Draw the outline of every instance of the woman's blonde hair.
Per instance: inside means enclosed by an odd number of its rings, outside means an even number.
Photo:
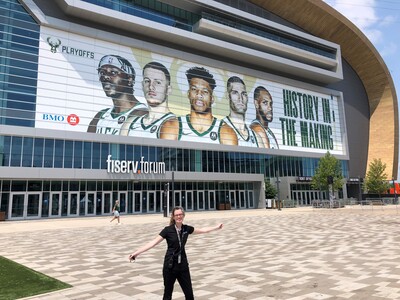
[[[170,222],[170,223],[168,224],[173,225],[175,224],[174,215],[175,211],[177,210],[181,210],[183,214],[183,216],[185,216],[185,212],[183,208],[184,207],[179,206],[175,206],[177,207],[174,207],[171,213]]]

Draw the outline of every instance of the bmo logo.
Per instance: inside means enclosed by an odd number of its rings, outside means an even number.
[[[65,121],[65,117],[62,115],[47,114],[43,114],[43,120],[47,121],[58,122],[63,122]],[[71,114],[66,117],[66,119],[67,123],[72,126],[75,126],[79,124],[80,118],[75,114]]]
[[[67,118],[67,121],[71,126],[75,126],[79,124],[79,118],[78,116],[74,114],[70,114]]]
[[[43,114],[43,120],[57,122],[63,122],[65,118],[63,117],[65,116],[59,115],[47,114]]]

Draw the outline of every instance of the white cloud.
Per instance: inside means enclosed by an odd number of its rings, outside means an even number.
[[[384,27],[389,26],[395,23],[396,21],[397,23],[397,18],[391,15],[388,15],[383,18],[379,24],[379,26],[380,26]]]
[[[384,46],[380,51],[381,56],[385,58],[386,57],[394,54],[398,51],[398,47],[396,43],[392,42],[389,43],[384,45]]]
[[[364,32],[370,27],[375,25],[379,20],[376,14],[374,7],[376,0],[326,0],[327,3],[341,13],[355,24],[358,28]]]
[[[365,29],[364,33],[372,43],[373,44],[375,45],[378,44],[383,41],[383,35],[382,31],[381,31],[377,29],[372,29],[372,28],[370,29]]]
[[[389,22],[392,22],[392,18],[386,17],[383,21],[379,19],[375,10],[374,7],[376,3],[376,0],[326,0],[324,1],[342,14],[357,26],[368,38],[371,42],[375,45],[383,41],[383,35],[381,30],[377,29],[377,25],[389,24]]]

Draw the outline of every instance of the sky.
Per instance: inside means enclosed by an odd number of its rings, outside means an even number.
[[[398,101],[400,100],[400,0],[323,0],[328,4],[334,8],[355,24],[368,38],[379,52],[386,64],[390,72],[395,85]],[[400,174],[400,165],[399,170],[398,174]]]

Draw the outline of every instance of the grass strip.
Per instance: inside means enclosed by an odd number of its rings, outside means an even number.
[[[71,285],[50,277],[19,264],[0,255],[0,299],[5,300],[17,299],[54,291],[71,287]]]

